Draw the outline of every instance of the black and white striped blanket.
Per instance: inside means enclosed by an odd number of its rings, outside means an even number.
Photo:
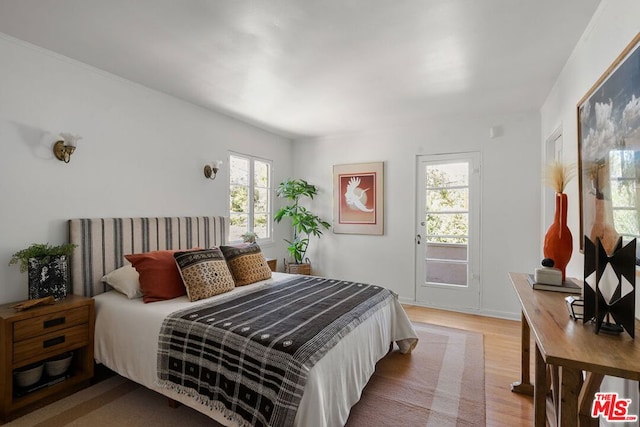
[[[163,386],[191,396],[221,412],[241,425],[264,426],[289,426],[293,424],[309,371],[319,359],[342,338],[394,296],[389,290],[378,286],[307,276],[301,276],[274,284],[251,293],[175,312],[164,321],[159,338],[158,369],[159,383]]]

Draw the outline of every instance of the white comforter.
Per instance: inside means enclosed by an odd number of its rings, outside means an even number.
[[[351,407],[359,400],[362,390],[374,371],[376,362],[388,352],[390,341],[398,342],[402,352],[410,352],[417,341],[417,336],[402,307],[395,298],[390,303],[358,326],[323,357],[310,371],[302,400],[296,418],[296,426],[337,426],[345,424]],[[219,413],[186,396],[178,394],[157,385],[157,363],[158,335],[165,317],[176,310],[241,293],[291,276],[283,273],[273,273],[273,277],[266,281],[237,288],[229,293],[196,302],[189,302],[186,296],[166,301],[144,304],[141,299],[128,299],[123,295],[114,291],[104,293],[95,297],[96,314],[95,349],[96,360],[119,374],[204,413],[224,425],[233,425]]]

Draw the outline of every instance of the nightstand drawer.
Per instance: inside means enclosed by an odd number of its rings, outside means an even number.
[[[85,345],[89,342],[89,324],[76,326],[62,330],[56,331],[34,338],[15,343],[13,350],[13,363],[16,364],[29,359],[36,358],[42,359],[49,357],[49,353],[53,355]]]
[[[65,396],[88,385],[94,373],[94,342],[95,304],[93,299],[71,294],[51,305],[36,306],[25,310],[18,311],[14,309],[15,302],[0,305],[0,425],[20,415],[42,406],[47,403]],[[73,351],[72,363],[67,372],[67,375],[58,382],[28,390],[19,388],[14,376],[15,370],[31,364],[41,364],[50,358],[60,356]]]
[[[13,341],[16,342],[44,334],[82,324],[88,322],[89,314],[89,306],[83,306],[67,310],[61,311],[20,321],[13,323]]]

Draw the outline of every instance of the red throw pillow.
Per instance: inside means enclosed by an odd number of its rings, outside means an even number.
[[[171,299],[184,295],[186,295],[186,289],[179,272],[173,255],[177,250],[162,250],[144,253],[125,255],[125,257],[139,273],[139,279],[140,285],[143,295],[143,301],[147,303]]]

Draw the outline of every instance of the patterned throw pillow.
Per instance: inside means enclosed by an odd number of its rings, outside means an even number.
[[[245,244],[234,246],[222,246],[220,247],[233,276],[236,286],[241,286],[246,285],[271,278],[271,271],[259,246],[255,244]]]
[[[222,253],[219,248],[214,248],[205,250],[182,252],[175,252],[174,257],[186,288],[190,302],[211,297],[232,290],[235,286],[233,278]]]

